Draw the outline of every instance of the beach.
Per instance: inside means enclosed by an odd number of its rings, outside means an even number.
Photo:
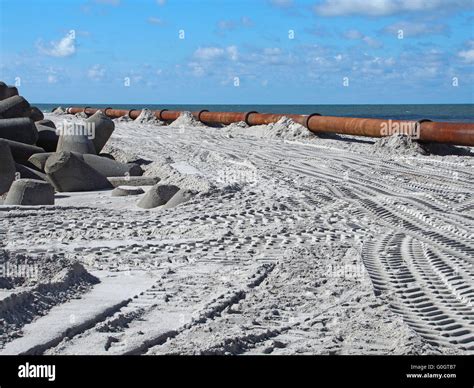
[[[396,136],[380,139],[336,135],[318,136],[287,118],[276,123],[248,128],[242,122],[219,128],[208,127],[185,114],[168,126],[145,114],[135,121],[125,118],[115,119],[115,131],[102,152],[121,162],[141,164],[145,177],[155,177],[196,194],[176,207],[144,209],[136,205],[146,194],[112,197],[110,190],[55,194],[55,206],[0,206],[0,224],[4,270],[34,272],[0,289],[0,318],[4,324],[0,333],[0,354],[155,354],[472,354],[474,350],[473,189],[474,148],[446,146],[425,148]],[[82,116],[50,113],[44,115],[58,125],[83,121]],[[152,186],[142,186],[145,194]]]

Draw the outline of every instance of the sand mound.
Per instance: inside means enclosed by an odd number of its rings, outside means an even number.
[[[295,122],[291,119],[287,117],[282,117],[278,122],[265,126],[267,127],[263,137],[268,138],[278,138],[291,140],[298,139],[305,139],[314,136],[307,128],[300,124]]]
[[[113,158],[115,160],[122,163],[135,163],[141,165],[146,165],[151,163],[151,161],[145,159],[131,152],[124,151],[124,150],[118,147],[113,146],[107,143],[102,151],[103,153],[110,154]]]
[[[145,171],[143,176],[156,176],[161,179],[160,183],[165,183],[175,185],[183,189],[204,193],[211,190],[216,187],[207,179],[203,175],[190,171],[188,174],[183,167],[184,163],[173,163],[174,161],[170,158],[161,157],[159,161],[156,161],[145,167]]]
[[[243,129],[244,128],[249,128],[249,126],[246,122],[242,121],[238,122],[232,123],[225,127],[223,128],[230,131],[235,130]]]
[[[307,128],[300,124],[295,122],[290,118],[283,116],[278,122],[265,125],[261,125],[249,127],[245,122],[233,123],[223,129],[224,133],[231,135],[248,135],[266,139],[297,140],[309,139],[315,137]]]
[[[139,116],[134,120],[135,122],[144,124],[145,123],[157,125],[164,125],[164,123],[156,118],[155,114],[150,110],[145,108],[144,110],[143,108]]]
[[[178,128],[183,127],[204,127],[204,124],[199,121],[195,119],[191,112],[186,111],[181,113],[179,117],[168,126]]]
[[[378,139],[374,144],[375,152],[389,156],[399,156],[401,155],[408,156],[427,155],[428,153],[420,144],[414,141],[410,137],[403,135],[398,134]]]
[[[121,123],[119,122],[129,122],[134,120],[132,119],[127,115],[123,115],[125,116],[122,116],[118,118],[113,120],[113,121]]]
[[[56,116],[63,115],[67,114],[67,113],[64,108],[60,107],[56,107],[58,108],[55,108],[52,112],[53,115],[58,115]]]
[[[77,118],[83,119],[87,119],[89,117],[86,113],[82,112],[78,112],[80,113],[76,113],[75,116]]]

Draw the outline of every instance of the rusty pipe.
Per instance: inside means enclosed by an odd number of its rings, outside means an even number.
[[[322,116],[316,113],[311,115],[285,114],[272,114],[253,112],[210,112],[206,110],[191,112],[197,120],[209,125],[226,125],[241,121],[246,122],[249,126],[270,124],[276,122],[285,116],[306,127],[312,132],[317,134],[326,133],[331,133],[371,137],[382,137],[397,133],[407,134],[422,142],[433,142],[467,146],[474,146],[474,123],[432,122],[428,120],[419,121],[407,120],[394,120]],[[137,118],[141,112],[140,110],[129,110],[106,108],[101,110],[109,117],[118,118],[127,114],[133,119]],[[153,112],[156,118],[167,122],[176,120],[182,112],[163,109]],[[83,112],[90,116],[100,109],[94,108],[71,107],[67,109],[67,113],[74,114]]]

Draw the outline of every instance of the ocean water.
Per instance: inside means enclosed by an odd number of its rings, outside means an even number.
[[[169,109],[167,110],[197,111],[202,109],[206,109],[210,111],[235,112],[257,111],[261,113],[272,113],[305,114],[318,113],[322,115],[348,117],[375,118],[406,120],[412,120],[429,119],[433,121],[458,122],[474,122],[474,104],[454,104],[432,105],[154,105],[120,104],[112,105],[90,104],[91,105],[68,103],[59,103],[55,104],[31,104],[36,106],[44,112],[49,112],[56,107],[61,106],[64,108],[73,106],[80,107],[87,106],[103,108],[109,107],[114,108],[129,109],[139,109],[146,108],[152,110]]]

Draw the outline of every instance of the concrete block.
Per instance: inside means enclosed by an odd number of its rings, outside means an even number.
[[[22,164],[27,164],[30,157],[35,154],[40,153],[44,153],[45,151],[44,149],[36,146],[31,145],[13,141],[4,139],[6,140],[3,141],[7,142],[10,147],[11,153],[15,162]]]
[[[18,95],[18,91],[16,87],[9,86],[4,83],[5,82],[0,82],[0,100],[4,100],[5,99],[13,96]]]
[[[145,209],[149,209],[164,205],[181,189],[175,185],[163,184],[159,183],[152,187],[140,200],[136,205]]]
[[[27,100],[21,96],[15,95],[0,101],[0,117],[4,118],[8,118],[25,117],[29,115],[31,107]]]
[[[0,139],[0,195],[1,195],[7,192],[15,178],[15,173],[16,171],[15,164],[8,142],[4,140]]]
[[[43,181],[31,179],[20,179],[13,182],[4,202],[4,205],[54,205],[54,188],[48,183]]]
[[[87,119],[85,121],[94,125],[95,135],[92,140],[97,154],[99,154],[111,136],[115,128],[114,122],[100,111],[98,111]]]
[[[163,209],[169,209],[177,206],[192,199],[197,193],[196,191],[188,190],[184,189],[180,189],[162,208]]]
[[[35,166],[37,168],[42,171],[44,171],[45,166],[47,159],[54,153],[52,152],[47,152],[43,153],[33,154],[28,160],[28,162]]]
[[[126,176],[141,176],[143,173],[143,171],[139,165],[131,163],[121,163],[110,159],[95,155],[86,154],[82,155],[83,159],[88,165],[92,167],[98,171],[103,175],[107,177]]]
[[[6,139],[22,143],[29,144],[35,144],[38,139],[38,132],[36,127],[33,121],[29,118],[11,118],[7,119],[0,119],[0,138]]]
[[[111,183],[100,173],[88,165],[78,156],[70,152],[56,152],[47,159],[45,166],[45,171],[49,180],[59,192],[92,191],[112,188]]]
[[[115,197],[122,196],[128,196],[139,195],[144,193],[144,190],[139,187],[133,186],[120,186],[112,190],[111,196]]]
[[[47,181],[47,176],[43,173],[27,166],[17,163],[15,163],[16,173],[16,179],[32,179],[44,181]]]
[[[161,180],[157,177],[141,176],[119,176],[117,177],[107,177],[108,181],[115,187],[118,187],[122,185],[131,186],[152,186],[156,184]]]

